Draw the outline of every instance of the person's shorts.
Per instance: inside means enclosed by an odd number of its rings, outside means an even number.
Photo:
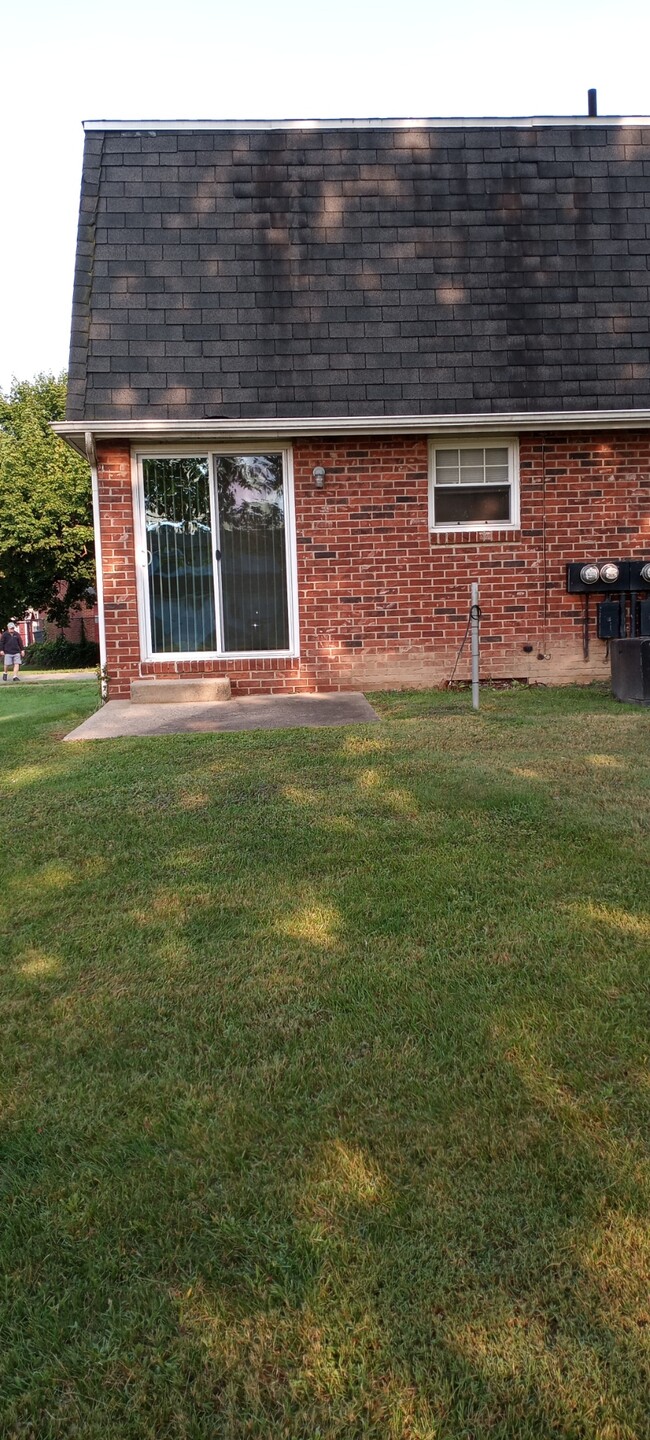
[[[16,663],[19,667],[22,662],[22,656],[19,654],[5,654],[4,659],[4,669],[6,670],[13,669]]]

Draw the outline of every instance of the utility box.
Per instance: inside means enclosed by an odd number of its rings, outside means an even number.
[[[612,689],[615,698],[622,702],[635,703],[650,705],[650,638],[612,639],[610,646]]]
[[[609,640],[620,637],[625,634],[625,610],[619,601],[604,601],[596,606],[597,622],[597,637],[603,640]]]

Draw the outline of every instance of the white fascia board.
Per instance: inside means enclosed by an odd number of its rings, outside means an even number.
[[[548,431],[642,429],[650,427],[650,409],[622,410],[602,410],[597,411],[527,412],[510,412],[466,415],[460,414],[404,416],[302,417],[274,419],[120,420],[86,420],[51,422],[52,431],[85,454],[85,433],[90,431],[97,442],[106,439],[126,440],[132,443],[215,442],[229,439],[247,441],[262,437],[266,442],[315,437],[319,438],[355,436],[463,433],[497,434]]]
[[[619,127],[650,127],[650,117],[611,115],[587,116],[582,114],[565,116],[400,118],[378,118],[208,119],[170,119],[134,120],[96,119],[83,121],[83,127],[86,132],[126,131],[150,134],[166,131],[300,131],[352,130],[471,129],[499,128],[522,129],[584,127],[588,128]]]

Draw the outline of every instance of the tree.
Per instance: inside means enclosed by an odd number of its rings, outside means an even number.
[[[0,620],[22,615],[30,606],[47,610],[50,619],[64,626],[71,608],[81,602],[95,582],[90,466],[51,431],[48,422],[65,418],[66,376],[40,374],[32,381],[14,381],[9,397],[0,394]]]

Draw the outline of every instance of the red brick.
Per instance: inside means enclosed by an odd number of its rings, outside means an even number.
[[[574,558],[640,557],[650,553],[650,437],[644,432],[595,432],[591,434],[527,435],[520,440],[521,531],[428,533],[427,443],[425,438],[301,441],[294,446],[301,659],[214,660],[141,662],[138,634],[130,454],[128,444],[102,445],[98,459],[110,696],[127,696],[132,678],[161,674],[229,674],[235,693],[440,684],[449,676],[466,623],[471,581],[479,580],[483,613],[483,674],[550,682],[587,681],[607,673],[606,647],[592,635],[589,661],[582,658],[582,600],[565,592],[565,565]],[[324,491],[314,488],[312,469],[322,463],[327,471]],[[464,657],[456,674],[466,679],[469,667]],[[413,505],[398,502],[400,494],[415,498]]]

